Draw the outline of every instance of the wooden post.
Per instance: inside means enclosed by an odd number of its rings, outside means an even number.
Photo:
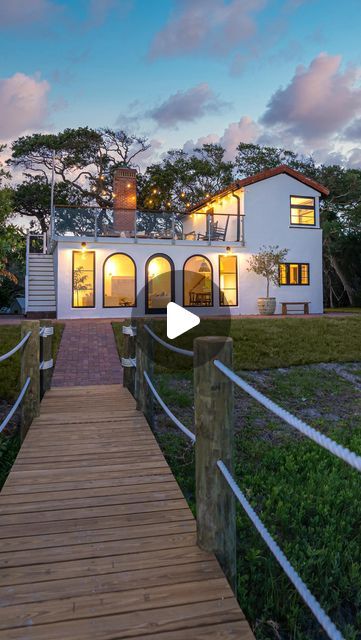
[[[40,395],[40,383],[39,358],[40,354],[39,321],[24,320],[21,324],[21,335],[22,339],[30,330],[32,332],[30,337],[25,344],[22,350],[21,359],[21,368],[20,383],[22,388],[29,376],[30,378],[30,384],[21,405],[21,429],[20,431],[21,441],[23,441],[33,419],[39,415]]]
[[[123,334],[123,357],[126,359],[134,359],[136,356],[136,340],[135,335]],[[135,367],[123,367],[123,386],[128,389],[133,396],[135,395]]]
[[[146,321],[143,319],[136,319],[136,374],[135,395],[137,402],[137,409],[143,412],[150,426],[153,426],[153,396],[144,377],[145,370],[151,379],[153,378],[153,340],[144,327]]]
[[[217,461],[222,459],[232,473],[233,467],[233,448],[234,444],[233,423],[233,384],[213,365],[213,360],[217,359],[231,368],[233,340],[227,337],[199,337],[194,340],[194,376],[195,422],[196,441],[195,446],[196,480],[197,538],[200,547],[215,554],[234,592],[236,592],[236,515],[234,495],[226,483],[217,466]]]
[[[47,320],[47,326],[42,327],[43,329],[46,328],[51,330],[53,332],[46,335],[41,336],[40,341],[40,361],[45,364],[42,365],[45,367],[40,370],[40,397],[42,398],[46,391],[50,389],[53,369],[52,358],[52,339],[54,327]]]

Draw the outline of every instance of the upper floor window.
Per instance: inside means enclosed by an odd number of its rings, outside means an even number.
[[[292,225],[306,225],[315,226],[315,197],[309,197],[291,196],[291,211],[290,220]]]
[[[279,266],[279,281],[280,285],[309,285],[309,263],[281,263]]]

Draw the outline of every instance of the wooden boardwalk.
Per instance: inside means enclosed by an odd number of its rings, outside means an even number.
[[[134,399],[121,385],[53,388],[41,403],[41,416],[34,421],[0,497],[0,639],[5,640],[112,640],[123,638],[158,640],[253,640],[253,635],[214,557],[200,550],[196,544],[195,521],[165,460],[142,414],[136,411]]]

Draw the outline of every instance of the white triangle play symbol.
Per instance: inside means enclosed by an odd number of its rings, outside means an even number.
[[[195,314],[185,309],[179,305],[173,302],[167,303],[167,336],[169,339],[173,339],[181,335],[196,326],[200,323],[200,318]]]

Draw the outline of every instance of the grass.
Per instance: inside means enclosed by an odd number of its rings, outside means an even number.
[[[361,312],[361,307],[341,307],[337,308],[327,308],[325,309],[325,313],[355,313],[360,314]]]
[[[0,363],[0,399],[10,401],[16,399],[20,389],[20,350],[15,355]],[[20,325],[0,325],[0,354],[4,354],[13,348],[19,341],[21,337]],[[63,324],[53,323],[54,331],[52,343],[52,356],[55,362],[64,326]],[[46,321],[41,321],[40,325],[47,325]]]
[[[20,351],[0,364],[0,400],[5,402],[5,413],[8,410],[7,403],[12,403],[16,398],[20,390]],[[7,435],[0,432],[0,490],[3,485],[19,451],[20,443],[18,433]],[[20,325],[0,325],[0,354],[4,354],[13,348],[19,341],[21,337]],[[59,347],[64,326],[63,324],[53,323],[54,331],[52,343],[52,356],[55,363]],[[49,324],[45,321],[39,323],[43,325]]]
[[[194,338],[200,335],[230,335],[234,340],[234,369],[255,370],[323,362],[349,362],[361,360],[361,317],[347,317],[341,318],[330,318],[326,317],[302,319],[298,318],[272,319],[236,319],[231,321],[215,320],[202,320],[199,326],[173,341],[176,345],[191,350]],[[155,361],[160,371],[172,372],[192,369],[192,359],[173,354],[170,360],[168,350],[156,344],[155,351]],[[153,328],[161,337],[166,338],[166,326],[164,320],[151,321]],[[112,323],[120,354],[122,347],[121,323]]]

